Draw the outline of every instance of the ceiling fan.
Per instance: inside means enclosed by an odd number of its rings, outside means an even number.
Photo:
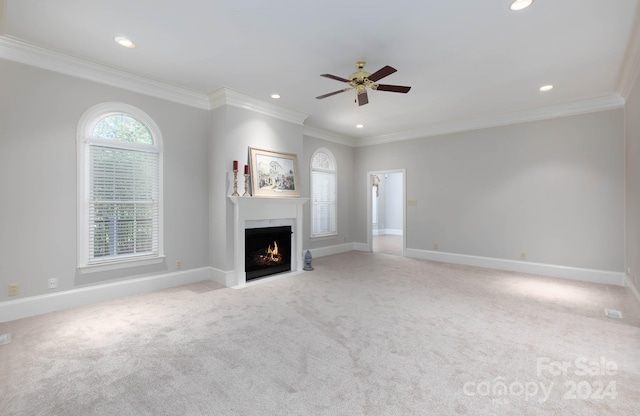
[[[350,75],[348,79],[329,74],[321,74],[321,76],[350,84],[349,87],[316,97],[317,99],[321,99],[347,91],[352,90],[356,90],[357,101],[359,106],[367,104],[368,100],[367,89],[403,93],[407,93],[412,88],[407,86],[390,85],[386,84],[378,84],[377,81],[397,71],[397,70],[387,65],[372,74],[363,70],[367,62],[359,61],[356,64],[358,71]]]

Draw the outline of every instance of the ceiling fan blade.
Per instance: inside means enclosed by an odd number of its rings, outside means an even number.
[[[350,80],[337,76],[329,74],[321,74],[321,76],[343,82],[349,83],[350,81]]]
[[[374,89],[381,91],[386,91],[402,93],[407,93],[412,88],[408,86],[389,85],[385,84],[378,84],[376,88]]]
[[[358,105],[360,106],[364,105],[368,103],[368,95],[366,91],[357,95],[358,101]]]
[[[321,99],[347,91],[351,89],[352,88],[346,88],[344,89],[343,89],[326,94],[316,97],[317,99]]]
[[[391,67],[387,65],[379,70],[368,76],[368,79],[373,82],[375,82],[397,71],[396,69]]]

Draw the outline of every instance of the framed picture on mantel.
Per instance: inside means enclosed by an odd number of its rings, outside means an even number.
[[[295,154],[286,153],[263,150],[250,147],[250,160],[252,187],[254,196],[272,197],[300,197],[300,185],[299,181],[297,157]]]

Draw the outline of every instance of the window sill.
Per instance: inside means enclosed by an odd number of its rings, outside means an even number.
[[[84,274],[98,272],[128,268],[148,265],[161,263],[165,260],[165,255],[163,255],[151,258],[131,259],[87,265],[78,266],[78,270],[80,274]]]

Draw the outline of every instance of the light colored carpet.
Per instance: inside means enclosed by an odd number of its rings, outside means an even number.
[[[47,415],[81,416],[96,415],[474,415],[638,415],[640,410],[640,318],[636,304],[623,288],[559,280],[368,253],[352,252],[313,260],[315,270],[237,290],[206,282],[0,324],[0,333],[12,332],[13,343],[0,347],[0,414],[4,416]],[[623,310],[623,320],[604,317],[604,308]],[[581,374],[586,363],[590,374]]]

